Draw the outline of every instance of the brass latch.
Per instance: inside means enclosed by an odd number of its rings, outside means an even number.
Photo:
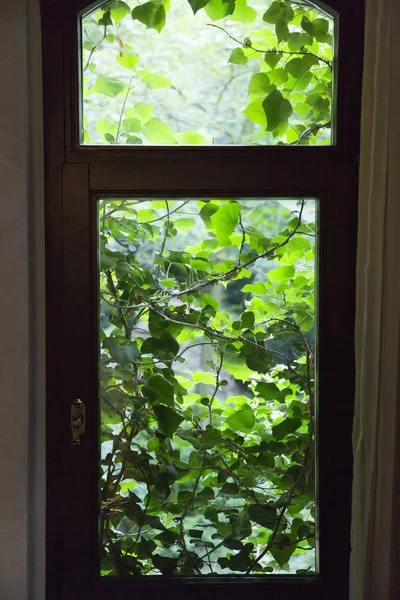
[[[80,436],[84,433],[85,429],[85,411],[86,413],[85,404],[79,399],[75,399],[71,406],[71,423],[72,437],[71,444],[76,445],[80,444]]]

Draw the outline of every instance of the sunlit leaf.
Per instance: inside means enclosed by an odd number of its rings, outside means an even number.
[[[155,74],[151,73],[146,70],[140,70],[137,74],[142,80],[145,85],[150,89],[155,90],[164,89],[168,88],[172,86],[172,82],[168,78]]]
[[[248,59],[241,48],[235,48],[232,52],[229,58],[228,62],[230,63],[242,65],[246,65],[248,61]]]
[[[143,4],[135,7],[132,11],[132,19],[140,21],[144,24],[149,28],[155,29],[160,33],[165,25],[166,20],[166,16],[165,9],[163,4],[150,1]]]
[[[266,97],[262,104],[263,109],[264,109],[267,121],[267,131],[272,131],[282,123],[287,122],[293,111],[292,105],[282,94],[278,89]]]
[[[249,93],[262,94],[267,91],[270,84],[270,79],[266,73],[258,73],[253,75],[250,81],[248,91]]]
[[[190,145],[195,144],[204,144],[205,140],[203,136],[194,131],[189,131],[185,132],[175,133],[175,137],[179,144],[186,144]]]
[[[139,56],[133,53],[133,49],[130,45],[126,44],[117,55],[117,60],[120,65],[126,69],[133,69],[139,61]]]
[[[270,23],[275,24],[280,21],[287,23],[294,17],[294,12],[289,2],[274,1],[269,7],[267,11],[264,13],[263,18],[264,21]]]
[[[249,405],[244,405],[242,408],[230,416],[226,419],[226,423],[229,427],[235,431],[240,431],[248,433],[253,429],[255,422],[255,417],[253,411]]]
[[[240,210],[240,206],[237,202],[232,202],[219,208],[211,217],[212,224],[219,239],[224,239],[230,236],[236,228],[238,221]]]
[[[125,88],[125,84],[121,82],[121,80],[103,75],[99,75],[97,78],[96,83],[93,89],[96,93],[103,94],[109,97],[114,98],[118,96]]]
[[[143,132],[147,139],[152,142],[159,143],[175,143],[175,138],[171,127],[159,119],[154,117],[149,119],[143,127]]]

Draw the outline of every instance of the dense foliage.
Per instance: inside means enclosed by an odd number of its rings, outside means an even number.
[[[334,19],[308,1],[266,0],[151,0],[142,4],[133,1],[111,0],[82,18],[83,139],[84,143],[138,144],[331,144]]]
[[[314,344],[315,201],[252,199],[111,200],[100,202],[100,390],[102,419],[101,432],[101,563],[103,575],[175,575],[305,573],[315,572]]]

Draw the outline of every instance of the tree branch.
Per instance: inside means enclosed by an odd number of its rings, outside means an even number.
[[[303,199],[299,213],[298,222],[292,231],[284,241],[263,253],[256,256],[252,259],[244,263],[240,263],[225,273],[207,280],[181,291],[169,294],[161,298],[151,298],[148,302],[136,305],[130,305],[126,306],[120,305],[118,307],[125,310],[136,309],[146,307],[154,307],[155,302],[157,304],[167,302],[172,299],[178,299],[185,295],[189,294],[210,285],[213,285],[221,281],[228,281],[242,270],[253,264],[260,259],[269,258],[279,249],[284,246],[292,239],[299,229],[302,223],[302,216],[305,204]],[[111,306],[117,308],[117,305],[110,302],[105,298],[102,298]]]
[[[220,386],[220,376],[222,368],[223,362],[224,353],[223,352],[217,345],[216,348],[218,351],[220,355],[220,362],[217,368],[216,373],[216,381],[215,388],[209,402],[208,411],[209,409],[209,424],[210,428],[213,428],[212,421],[212,404],[215,398]]]
[[[107,269],[105,272],[106,279],[107,281],[107,285],[110,291],[115,300],[119,300],[116,288],[113,279],[111,270]],[[130,340],[131,330],[128,324],[122,308],[116,306],[117,311],[125,332],[125,337]]]
[[[230,34],[227,30],[220,26],[213,24],[209,23],[208,26],[216,28],[222,31],[230,38],[238,44],[244,47],[252,49],[255,52],[264,54],[269,53],[276,53],[291,55],[310,55],[315,57],[319,61],[327,65],[332,72],[332,65],[329,60],[325,59],[314,53],[310,52],[306,50],[300,51],[286,51],[278,49],[260,49],[256,48],[250,43],[243,42],[239,40]]]

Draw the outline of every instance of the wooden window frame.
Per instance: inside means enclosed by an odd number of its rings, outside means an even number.
[[[47,566],[46,600],[126,600],[145,594],[152,597],[207,599],[243,598],[251,594],[253,599],[347,600],[349,575],[352,460],[351,439],[354,387],[355,262],[357,217],[357,184],[363,39],[363,0],[330,0],[329,5],[339,13],[339,42],[336,145],[321,147],[300,146],[252,147],[153,147],[83,146],[79,145],[78,64],[77,13],[88,6],[83,0],[42,0],[45,162],[47,365]],[[278,197],[313,197],[321,199],[321,245],[319,249],[319,293],[323,301],[318,314],[319,338],[319,396],[328,399],[319,406],[319,423],[324,435],[319,438],[319,474],[320,574],[316,577],[261,577],[175,578],[116,580],[105,578],[99,584],[97,553],[97,525],[98,477],[95,460],[98,448],[95,348],[96,332],[95,255],[95,200],[111,194],[118,196],[206,196],[214,195]],[[76,449],[70,445],[70,405],[77,395],[86,401],[89,416],[83,444]],[[341,430],[329,427],[330,409],[336,401]],[[340,281],[340,298],[335,300],[335,281]],[[72,353],[77,370],[71,369]]]

